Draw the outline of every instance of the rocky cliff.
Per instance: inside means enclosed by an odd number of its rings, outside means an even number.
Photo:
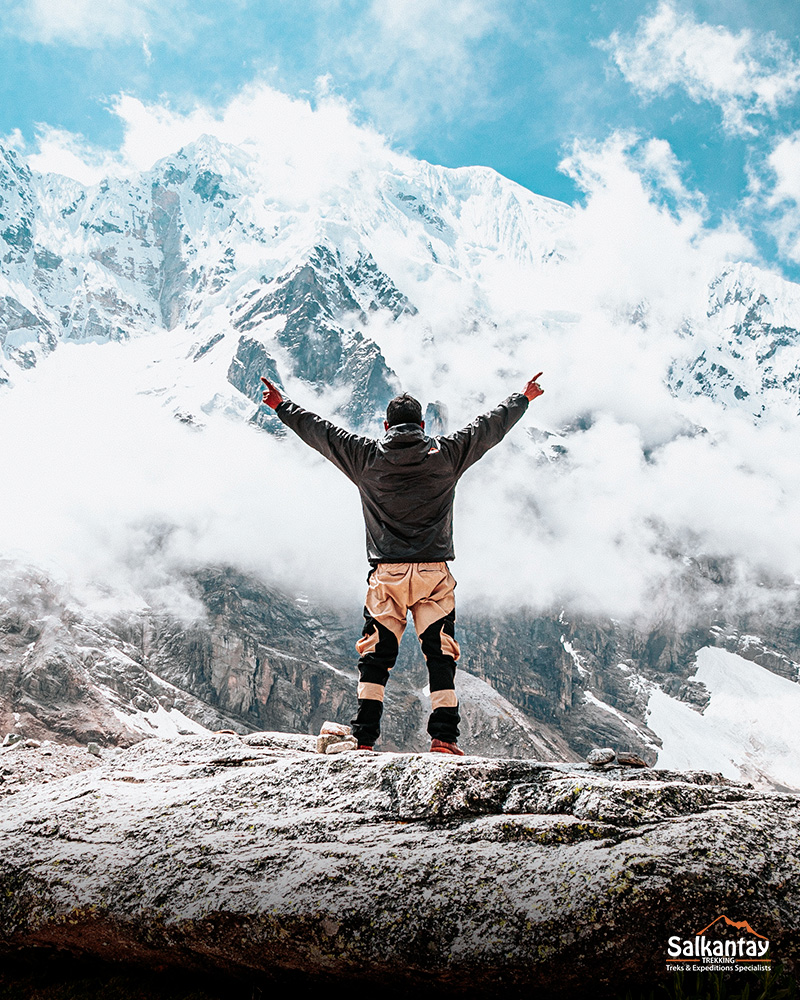
[[[55,586],[45,575],[32,572],[7,577],[0,607],[0,727],[10,736],[84,743],[95,740],[105,747],[125,746],[149,736],[186,734],[226,728],[244,733],[267,728],[314,733],[328,716],[347,723],[355,709],[356,674],[354,644],[361,630],[358,618],[292,598],[231,568],[199,570],[189,582],[205,613],[191,621],[156,612],[99,619]],[[509,697],[470,670],[460,674],[463,738],[474,752],[564,760],[577,759],[546,711],[538,718],[527,711],[524,691],[545,686],[551,665],[545,656],[541,664]],[[427,749],[427,675],[414,637],[409,635],[389,686],[382,746],[386,749],[420,750]],[[552,656],[563,652],[556,638]],[[624,746],[639,744],[626,738]]]
[[[242,734],[267,729],[314,733],[327,717],[348,723],[355,709],[356,659],[354,644],[361,628],[355,611],[288,595],[230,567],[209,567],[185,578],[200,610],[189,620],[161,610],[102,616],[90,612],[45,575],[34,571],[6,573],[0,609],[0,729],[11,736],[84,743],[95,741],[104,747],[127,746],[144,738],[232,729]],[[688,630],[675,624],[600,621],[520,611],[499,615],[467,609],[459,617],[459,635],[464,653],[458,676],[463,746],[483,756],[565,761],[582,759],[593,746],[632,750],[654,764],[664,752],[660,732],[675,733],[686,750],[679,766],[694,767],[710,759],[730,777],[745,776],[761,787],[798,790],[792,735],[781,736],[780,713],[791,731],[797,684],[797,652],[793,628],[752,616],[743,623],[775,637],[773,644],[710,618]],[[386,750],[421,751],[427,749],[427,673],[412,629],[408,629],[388,689],[381,747]],[[744,672],[753,688],[729,691],[698,671],[696,649],[723,653],[722,679]],[[771,731],[749,722],[768,709]],[[717,705],[728,706],[729,714],[716,724]],[[737,699],[742,704],[740,715],[729,715]],[[655,727],[651,725],[653,707],[661,706]],[[731,731],[742,745],[730,745]],[[674,756],[675,735],[667,749]]]
[[[689,938],[724,914],[769,944],[769,957],[790,964],[798,960],[800,807],[795,796],[762,793],[712,774],[588,769],[586,765],[357,752],[330,757],[315,755],[309,737],[262,733],[249,735],[152,739],[112,755],[106,751],[90,770],[57,778],[58,747],[17,746],[0,752],[4,776],[24,768],[26,778],[0,804],[0,948],[8,957],[28,948],[57,949],[105,960],[199,970],[268,981],[294,972],[302,983],[373,990],[389,986],[467,996],[531,993],[577,997],[590,981],[595,996],[656,981],[665,974],[668,937]]]

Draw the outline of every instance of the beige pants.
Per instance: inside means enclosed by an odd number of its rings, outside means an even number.
[[[445,562],[430,563],[380,563],[370,575],[364,614],[390,631],[396,642],[387,644],[387,637],[381,635],[381,629],[368,627],[355,646],[362,659],[379,661],[382,669],[393,664],[407,621],[408,611],[412,614],[416,631],[429,664],[443,656],[455,662],[459,659],[461,649],[451,633],[455,607],[454,589],[457,584]],[[431,671],[431,693],[432,707],[455,707],[458,703],[452,687],[452,676],[439,678],[439,669]],[[386,675],[367,679],[370,672],[364,670],[358,690],[359,699],[383,700]],[[442,623],[443,627],[431,629],[436,623]],[[439,690],[440,683],[449,685]]]

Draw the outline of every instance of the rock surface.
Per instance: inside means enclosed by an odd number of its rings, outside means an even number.
[[[51,781],[92,768],[100,764],[101,760],[85,747],[57,744],[47,741],[36,746],[34,740],[24,740],[0,750],[0,798],[10,795],[26,786]]]
[[[57,948],[106,960],[270,976],[296,971],[334,985],[428,987],[475,996],[504,989],[570,995],[591,980],[596,995],[656,980],[664,972],[669,935],[689,936],[724,912],[770,938],[773,957],[792,965],[800,954],[800,803],[795,796],[759,792],[711,774],[619,769],[598,773],[587,765],[395,754],[317,755],[313,737],[262,733],[145,740],[84,772],[22,788],[4,799],[0,808],[0,947],[8,955],[30,947]]]

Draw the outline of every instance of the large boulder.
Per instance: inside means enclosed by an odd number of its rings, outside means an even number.
[[[505,990],[577,995],[590,981],[595,994],[652,982],[665,974],[669,937],[687,938],[723,914],[771,940],[771,955],[792,965],[800,953],[800,809],[795,796],[760,792],[713,775],[515,760],[353,752],[329,757],[313,753],[314,738],[280,733],[151,739],[105,757],[89,770],[59,778],[29,765],[31,780],[0,803],[0,950],[7,955],[31,948],[58,948],[96,959],[269,978],[294,973],[352,986],[426,988],[473,996]],[[31,762],[41,750],[4,749],[0,761],[24,753]]]

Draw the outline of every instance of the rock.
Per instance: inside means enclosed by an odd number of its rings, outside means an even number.
[[[87,746],[87,751],[91,754],[97,757],[101,757],[101,752],[100,748],[98,744],[91,741]]]
[[[71,606],[58,586],[44,575],[2,564],[0,570],[0,725],[16,739],[21,732],[30,737],[105,746],[128,745],[157,732],[157,726],[173,717],[176,732],[182,732],[188,720],[210,729],[266,729],[264,725],[242,724],[203,700],[203,686],[196,694],[158,676],[148,662],[149,646],[165,642],[163,619],[157,618],[147,624],[154,634],[152,642],[140,620],[127,618],[124,622],[85,616],[83,609]],[[195,642],[189,661],[203,658],[204,649]],[[197,630],[184,626],[187,647],[196,637]]]
[[[20,734],[11,732],[5,735],[2,743],[2,747],[7,747],[12,746],[23,741],[25,737]]]
[[[353,739],[352,741],[348,740],[343,741],[331,744],[328,746],[325,752],[328,754],[333,754],[350,751],[353,751],[357,749],[357,742]]]
[[[13,751],[3,753],[0,768],[0,797],[14,793],[22,787],[30,787],[34,784],[41,784],[62,778],[68,775],[95,767],[100,763],[100,759],[87,754],[85,746],[61,745],[50,744],[39,747],[30,747],[27,752],[19,752],[20,748],[25,750],[24,743],[16,743]]]
[[[320,735],[325,735],[330,734],[342,736],[348,736],[352,734],[352,730],[350,726],[334,722],[326,721],[322,726],[320,730]]]
[[[589,764],[595,766],[602,766],[613,762],[616,756],[615,751],[611,748],[596,748],[588,753],[586,760]]]
[[[800,958],[800,800],[792,795],[762,792],[709,773],[642,770],[598,772],[583,764],[391,753],[318,755],[280,746],[287,734],[274,734],[274,746],[254,746],[223,736],[146,740],[82,773],[13,791],[0,806],[0,949],[8,957],[30,948],[57,949],[79,956],[170,969],[191,969],[233,977],[295,975],[331,988],[429,990],[473,996],[542,994],[574,996],[590,982],[595,995],[654,985],[664,973],[668,936],[688,937],[724,913],[770,938],[772,954],[789,966]]]
[[[263,388],[258,378],[264,373],[280,386],[278,369],[261,340],[265,324],[291,368],[291,373],[322,388],[334,385],[347,387],[346,401],[340,408],[338,416],[353,426],[373,430],[386,405],[399,389],[397,378],[375,342],[364,338],[360,328],[368,321],[365,309],[390,309],[393,317],[417,311],[375,265],[374,259],[361,257],[350,269],[337,249],[321,244],[314,247],[303,262],[238,301],[232,312],[232,327],[242,334],[227,379],[252,401],[259,402]],[[258,415],[255,422],[268,428],[278,423],[269,413],[266,420]],[[348,316],[357,323],[354,330],[344,318]]]
[[[316,752],[320,754],[326,754],[328,746],[340,741],[340,738],[334,734],[322,734],[316,738]]]
[[[316,738],[316,752],[323,754],[329,753],[331,747],[342,744],[344,742],[351,744],[354,748],[358,742],[352,737],[343,741],[341,734],[325,733]]]
[[[0,731],[104,747],[127,746],[143,738],[195,731],[199,727],[240,733],[284,731],[317,733],[324,720],[352,717],[357,679],[353,644],[361,626],[358,616],[297,599],[230,567],[205,567],[183,581],[205,610],[193,622],[152,611],[106,619],[88,616],[43,574],[0,565]],[[460,619],[459,634],[464,656],[457,680],[463,745],[473,755],[580,761],[594,748],[623,746],[646,762],[657,758],[660,740],[646,725],[648,701],[655,687],[699,710],[708,702],[709,691],[691,679],[697,647],[709,641],[707,630],[684,635],[680,631],[568,621],[521,611],[477,617],[467,611]],[[422,751],[429,747],[427,674],[413,630],[407,629],[386,695],[380,750]],[[749,633],[740,635],[720,626],[713,641],[744,652],[762,648]],[[787,624],[780,642],[800,662],[800,642]],[[767,768],[750,779],[768,786],[772,778]]]
[[[648,763],[636,754],[631,752],[621,751],[617,753],[617,761],[620,765],[636,767],[648,767]]]
[[[286,733],[256,732],[243,737],[241,742],[250,746],[284,750],[288,749],[314,753],[316,748],[316,737],[306,735]]]

